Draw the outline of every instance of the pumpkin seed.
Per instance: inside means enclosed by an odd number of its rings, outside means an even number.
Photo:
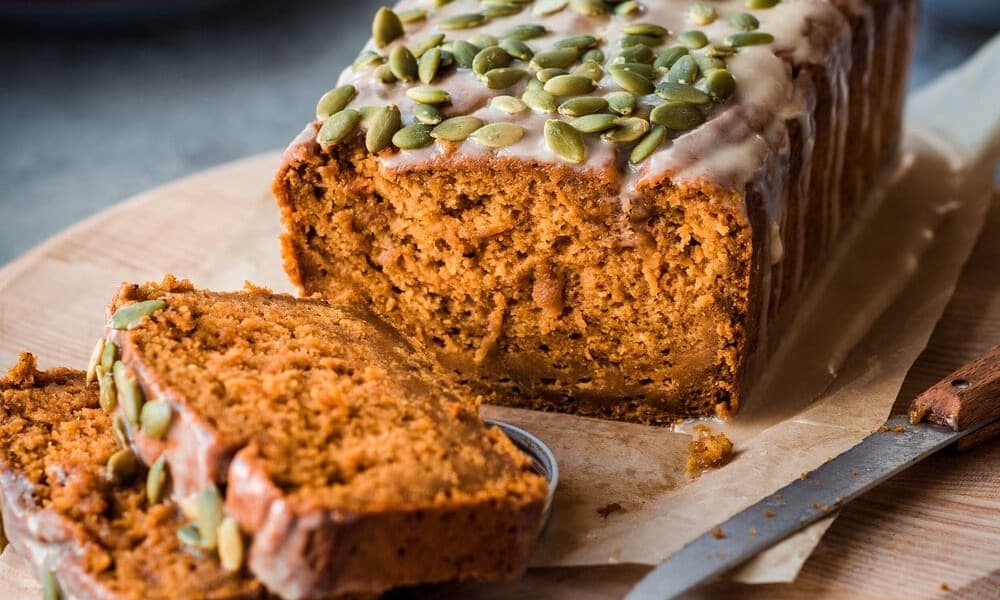
[[[451,50],[454,55],[456,61],[459,66],[465,68],[472,68],[475,57],[480,50],[480,48],[464,40],[456,40],[452,45]]]
[[[587,61],[576,67],[571,74],[587,77],[593,80],[595,83],[600,82],[604,75],[604,70],[599,64],[593,61]]]
[[[651,47],[656,47],[665,43],[665,38],[653,36],[635,35],[624,35],[619,41],[619,45],[624,48],[639,45],[643,45]]]
[[[509,66],[513,59],[503,48],[494,45],[483,49],[475,56],[472,65],[472,69],[476,74],[481,76],[490,70]]]
[[[357,110],[349,109],[344,109],[333,115],[324,122],[317,134],[316,141],[322,146],[329,146],[339,142],[356,129],[361,119],[361,115]]]
[[[440,46],[445,39],[445,34],[433,34],[411,45],[410,50],[415,57],[420,58],[430,49]]]
[[[407,89],[405,93],[406,97],[418,103],[437,105],[450,103],[451,99],[450,94],[443,89],[430,86],[416,86]]]
[[[718,18],[718,14],[715,8],[710,5],[702,3],[697,3],[690,8],[689,17],[691,21],[698,25],[705,26],[711,24]]]
[[[653,92],[654,88],[653,85],[649,79],[634,71],[624,68],[620,65],[612,65],[608,70],[617,85],[628,91],[640,95],[645,95]]]
[[[500,122],[487,125],[479,129],[469,136],[473,140],[482,145],[489,147],[497,148],[509,146],[520,141],[524,134],[524,129],[516,124]]]
[[[112,430],[113,436],[119,448],[129,448],[130,446],[127,430],[127,427],[124,420],[120,417],[115,417],[112,423]]]
[[[43,587],[43,600],[60,600],[62,596],[61,589],[55,574],[51,571],[47,571],[43,577],[42,581]]]
[[[774,41],[773,35],[764,32],[755,31],[751,32],[742,32],[730,35],[726,40],[726,44],[732,47],[744,47],[748,46],[768,44]]]
[[[551,15],[559,12],[566,8],[568,4],[568,0],[541,0],[535,3],[534,14],[541,16]]]
[[[366,148],[371,154],[376,154],[389,147],[393,136],[402,126],[401,112],[396,105],[389,105],[376,110],[370,119],[369,127],[366,133]]]
[[[236,521],[231,517],[225,517],[219,525],[217,534],[218,540],[218,552],[221,563],[224,569],[231,572],[235,572],[240,570],[243,564],[244,556],[244,544],[242,534]]]
[[[594,96],[580,96],[582,97],[573,98],[562,103],[558,108],[559,113],[567,116],[576,117],[596,113],[605,110],[608,106],[608,101],[602,97]]]
[[[548,68],[540,70],[535,73],[535,77],[540,83],[544,83],[557,76],[569,74],[566,69],[556,68]]]
[[[141,410],[144,400],[142,389],[133,374],[125,364],[119,361],[114,364],[112,371],[115,388],[117,392],[118,400],[122,405],[127,420],[134,426],[139,426]]]
[[[536,24],[522,24],[509,28],[499,35],[500,38],[509,39],[520,41],[526,41],[547,35],[549,32],[545,26]]]
[[[210,484],[198,494],[196,501],[197,518],[196,525],[201,542],[200,547],[206,550],[212,550],[217,547],[218,529],[224,517],[222,498],[217,487],[213,484]]]
[[[435,125],[439,123],[444,119],[440,111],[432,105],[417,103],[413,109],[413,115],[415,120],[420,123]]]
[[[485,74],[484,79],[488,88],[496,90],[500,90],[509,88],[528,76],[528,72],[525,69],[505,67],[490,70]]]
[[[317,119],[326,119],[345,108],[351,100],[353,100],[357,93],[356,88],[352,85],[343,85],[327,92],[319,99],[316,109],[316,115]]]
[[[557,48],[575,48],[579,50],[589,49],[595,47],[599,44],[599,39],[591,35],[583,34],[565,38],[556,42],[554,45]]]
[[[694,128],[702,124],[705,118],[700,109],[694,104],[686,102],[679,102],[669,101],[652,109],[649,121],[675,131],[686,131]]]
[[[736,54],[736,50],[729,46],[714,43],[707,46],[704,50],[705,56],[716,58],[722,58],[732,56]]]
[[[439,28],[446,30],[456,30],[472,28],[480,26],[486,23],[490,19],[486,16],[479,13],[468,13],[451,16],[444,19],[438,23]]]
[[[414,124],[409,126],[404,127],[395,133],[392,139],[392,144],[399,148],[406,150],[423,148],[433,144],[434,139],[429,135],[434,126],[426,124]]]
[[[631,35],[640,35],[658,37],[665,37],[670,34],[667,29],[659,25],[648,23],[636,23],[627,25],[622,30],[624,34]]]
[[[688,30],[677,35],[677,40],[682,44],[690,49],[697,49],[702,48],[708,44],[709,42],[707,35],[703,32],[699,30]]]
[[[575,96],[590,93],[595,87],[595,83],[591,78],[578,75],[559,75],[546,81],[543,90],[557,97]]]
[[[764,9],[771,8],[777,5],[781,0],[745,0],[745,6],[750,9]]]
[[[583,133],[597,133],[606,131],[616,126],[618,119],[615,115],[605,114],[592,114],[579,117],[573,120],[569,124],[575,129]]]
[[[395,12],[386,7],[382,7],[377,12],[374,18],[372,26],[372,37],[376,47],[381,48],[386,46],[396,39],[404,35],[404,31],[401,20]]]
[[[580,164],[586,160],[586,145],[580,132],[568,123],[557,119],[551,119],[546,122],[544,129],[544,136],[547,147],[555,154],[565,161],[574,164]]]
[[[157,504],[162,500],[168,477],[168,469],[165,454],[161,454],[159,458],[152,464],[147,474],[146,485],[146,494],[148,504],[152,505]]]
[[[483,48],[498,45],[498,38],[493,35],[480,32],[470,36],[468,41],[479,48]]]
[[[689,54],[678,59],[669,70],[667,75],[668,81],[675,82],[692,84],[698,79],[699,70],[696,62]]]
[[[490,103],[491,107],[509,114],[518,114],[526,111],[529,107],[520,99],[512,96],[502,95],[493,98]]]
[[[399,81],[408,82],[416,80],[418,76],[418,64],[416,59],[412,52],[405,46],[399,45],[394,48],[390,53],[388,63],[393,74]]]
[[[114,382],[112,373],[109,371],[105,371],[102,367],[98,367],[100,374],[98,378],[99,390],[99,403],[103,411],[109,414],[117,407],[117,391]]]
[[[557,104],[555,98],[550,94],[539,88],[533,88],[529,87],[522,95],[522,100],[534,111],[545,113],[550,113],[556,110]]]
[[[88,362],[85,379],[86,384],[89,385],[96,380],[96,372],[97,368],[101,363],[102,356],[104,352],[106,341],[103,337],[99,338],[93,349]]]
[[[418,77],[421,82],[427,84],[431,83],[435,77],[441,64],[441,54],[442,52],[440,48],[435,47],[428,50],[420,57],[418,64]]]
[[[649,122],[644,119],[636,117],[623,117],[617,119],[615,127],[602,134],[602,138],[613,143],[630,143],[639,139],[647,133],[650,127]]]
[[[646,160],[662,143],[666,137],[666,129],[660,125],[653,125],[650,130],[639,142],[633,149],[630,154],[629,159],[632,164],[638,164]]]
[[[690,85],[676,82],[663,82],[656,87],[655,93],[662,98],[669,101],[686,102],[694,104],[705,104],[711,101],[710,95]]]
[[[649,46],[641,45],[636,45],[625,48],[619,53],[614,62],[617,63],[653,63],[655,56],[653,51]]]
[[[597,48],[593,48],[585,52],[581,58],[581,61],[585,62],[590,61],[596,62],[600,64],[604,63],[606,59],[605,55],[603,51]]]
[[[169,428],[172,418],[172,410],[170,406],[167,402],[160,400],[146,402],[142,407],[140,415],[141,430],[149,436],[155,439],[162,439]]]
[[[702,81],[706,92],[717,101],[722,102],[728,99],[734,92],[736,87],[736,83],[732,74],[727,69],[715,69],[706,73]]]
[[[109,459],[107,465],[107,471],[109,479],[116,485],[126,485],[133,481],[139,470],[140,464],[138,459],[133,451],[129,448],[125,448],[117,451]]]
[[[643,9],[642,4],[636,0],[628,0],[616,5],[614,10],[615,14],[622,16],[627,16],[640,13]]]
[[[369,50],[363,50],[352,63],[352,69],[355,71],[359,71],[365,68],[380,64],[384,61],[384,58],[376,52]]]
[[[621,63],[623,64],[614,65],[617,70],[624,70],[639,74],[652,81],[657,74],[652,65],[641,63]]]
[[[133,329],[140,323],[143,318],[166,307],[166,303],[162,300],[157,299],[138,302],[119,308],[112,316],[109,322],[110,328],[118,330]]]
[[[636,97],[632,94],[626,91],[615,91],[605,95],[610,110],[620,115],[627,116],[631,114],[635,110],[637,102]]]
[[[202,546],[202,541],[197,526],[193,523],[183,527],[178,530],[177,535],[178,539],[184,544],[188,546],[197,548]]]
[[[375,79],[386,84],[396,83],[397,79],[392,70],[388,64],[383,64],[376,68],[373,73]]]
[[[569,6],[575,11],[581,14],[589,16],[595,16],[605,14],[607,11],[607,7],[604,0],[569,0]]]
[[[698,67],[700,73],[704,73],[710,70],[723,68],[727,67],[724,61],[718,58],[697,54],[693,54],[691,55]]]
[[[683,46],[674,46],[664,50],[659,53],[654,63],[654,68],[663,71],[669,70],[678,59],[688,54],[688,49]]]
[[[499,46],[505,50],[510,55],[517,59],[527,62],[531,60],[534,54],[530,47],[522,41],[510,38],[505,38],[499,41]]]
[[[729,22],[735,29],[746,32],[757,30],[759,28],[760,24],[759,20],[752,14],[740,12],[742,13],[736,13],[731,16]]]
[[[557,68],[564,68],[568,67],[576,61],[579,55],[579,51],[573,47],[559,48],[538,53],[532,58],[531,65],[538,69]]]
[[[114,364],[118,359],[120,355],[120,349],[113,341],[107,341],[104,346],[101,357],[100,364],[104,371],[110,371]]]
[[[455,142],[461,142],[468,138],[471,134],[482,127],[485,123],[480,119],[473,116],[459,116],[445,120],[431,131],[432,138]]]
[[[500,17],[513,15],[522,11],[524,7],[518,4],[510,3],[494,3],[486,4],[484,1],[485,6],[480,11],[484,16],[491,17]]]
[[[427,18],[427,10],[420,8],[413,8],[415,9],[404,10],[397,13],[399,19],[402,23],[406,24],[424,20]]]

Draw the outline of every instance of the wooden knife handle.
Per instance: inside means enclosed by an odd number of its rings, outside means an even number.
[[[909,412],[910,423],[915,424],[925,420],[960,431],[976,424],[997,419],[1000,415],[1000,346],[997,346],[971,363],[964,365],[947,377],[915,398],[911,405]]]

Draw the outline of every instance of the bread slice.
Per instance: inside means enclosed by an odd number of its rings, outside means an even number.
[[[247,559],[251,572],[272,591],[286,598],[324,597],[344,593],[377,593],[396,586],[450,580],[501,580],[521,574],[538,531],[547,487],[530,462],[499,430],[487,427],[477,416],[477,401],[375,318],[361,310],[257,290],[227,293],[198,290],[169,276],[160,284],[124,285],[110,306],[107,340],[120,355],[117,389],[139,387],[144,409],[120,401],[116,413],[132,417],[128,432],[146,462],[162,454],[170,466],[175,493],[183,497],[217,486],[225,497],[225,510],[251,539]],[[161,411],[165,406],[171,417],[168,428],[148,427],[137,415]]]
[[[265,588],[244,573],[226,571],[217,558],[194,551],[180,543],[176,533],[186,522],[174,505],[166,503],[149,504],[141,470],[132,483],[115,483],[109,478],[107,462],[120,449],[112,434],[112,419],[100,408],[97,386],[85,384],[85,372],[67,369],[38,371],[34,355],[23,353],[19,361],[0,382],[0,498],[5,533],[14,549],[30,563],[49,589],[61,589],[63,598],[87,598],[113,600],[266,598]]]

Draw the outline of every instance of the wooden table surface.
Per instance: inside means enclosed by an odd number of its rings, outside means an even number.
[[[28,349],[40,355],[44,366],[85,363],[94,339],[101,334],[103,306],[121,280],[159,279],[168,270],[202,283],[229,258],[236,260],[225,281],[237,284],[241,258],[228,236],[229,228],[254,218],[243,213],[248,195],[259,194],[276,159],[272,154],[234,163],[153,191],[87,220],[0,270],[0,363],[12,364],[18,351]],[[933,598],[1000,599],[1000,440],[995,439],[964,453],[945,450],[846,506],[793,584],[755,586],[717,583],[696,595],[711,598]],[[898,407],[961,364],[1000,341],[1000,203],[994,202],[984,234],[964,271],[957,290],[926,351],[914,365],[901,392]],[[619,598],[648,568],[628,565],[593,568],[537,569],[515,584],[475,589],[475,597],[517,598]],[[404,595],[439,596],[446,590],[438,588]]]

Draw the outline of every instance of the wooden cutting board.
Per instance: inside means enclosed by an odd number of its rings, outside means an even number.
[[[277,212],[261,195],[277,165],[277,154],[268,154],[233,163],[148,192],[79,224],[0,270],[0,364],[12,364],[20,350],[30,349],[42,357],[44,365],[85,364],[93,340],[102,333],[102,323],[94,318],[122,280],[159,279],[168,270],[210,287],[239,287],[241,271],[261,254],[259,244],[251,252],[244,244],[248,231],[277,256],[277,219],[262,217],[261,211]],[[927,598],[945,595],[973,599],[1000,598],[1000,441],[996,440],[965,453],[945,452],[908,471],[848,506],[827,534],[794,584],[755,586],[717,584],[704,592],[705,597],[754,598]],[[978,247],[965,270],[956,293],[927,350],[913,368],[900,395],[900,407],[916,393],[1000,340],[1000,209],[995,204]],[[477,597],[572,598],[618,597],[646,571],[646,567],[610,566],[601,568],[537,569],[513,584],[477,590]],[[286,281],[262,282],[288,291]]]

